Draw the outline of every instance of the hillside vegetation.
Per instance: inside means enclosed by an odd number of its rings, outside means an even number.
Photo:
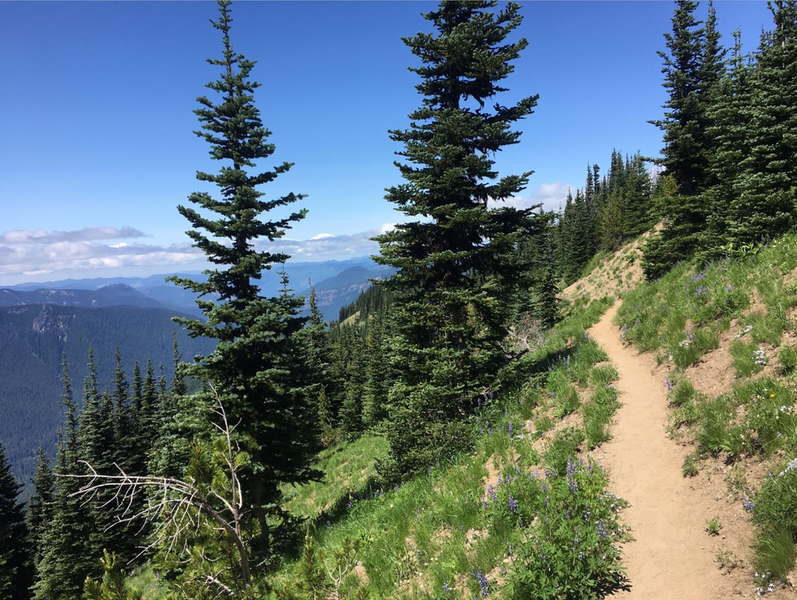
[[[379,457],[383,452],[380,438],[368,437],[332,448],[320,464],[327,473],[326,484],[290,494],[289,510],[310,519],[302,555],[284,566],[275,584],[283,598],[309,592],[315,597],[446,598],[498,594],[514,598],[571,596],[596,599],[623,581],[617,544],[624,534],[617,515],[624,502],[606,492],[607,477],[585,452],[610,437],[607,425],[618,402],[610,384],[616,373],[605,361],[605,355],[584,332],[610,304],[606,300],[582,307],[548,334],[544,344],[519,362],[504,378],[504,386],[485,402],[469,423],[476,437],[476,450],[430,466],[427,473],[387,488],[377,481],[374,469],[361,461],[363,456]]]
[[[787,581],[794,566],[794,541],[797,537],[797,417],[794,413],[797,376],[797,322],[797,236],[791,234],[736,260],[721,260],[711,264],[684,263],[656,282],[643,285],[627,295],[616,319],[626,340],[644,350],[651,351],[668,374],[666,380],[673,409],[670,427],[674,436],[695,446],[682,467],[685,477],[720,469],[727,474],[729,495],[747,510],[757,532],[753,556],[744,558],[757,574],[757,586],[765,590],[777,579]]]

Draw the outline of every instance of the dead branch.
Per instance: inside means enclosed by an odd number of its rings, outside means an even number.
[[[87,474],[59,474],[86,482],[71,495],[82,498],[85,503],[105,497],[107,492],[112,492],[102,507],[113,506],[117,512],[115,525],[124,524],[140,519],[153,525],[151,541],[136,558],[154,547],[164,548],[168,555],[188,549],[192,532],[196,532],[203,525],[221,533],[235,546],[239,557],[242,582],[247,589],[251,586],[251,573],[248,553],[243,535],[243,522],[246,514],[236,458],[239,450],[232,437],[234,426],[230,426],[221,398],[215,387],[210,386],[218,405],[211,410],[222,422],[214,424],[224,440],[222,459],[225,474],[229,479],[229,489],[216,489],[213,484],[205,485],[191,477],[187,480],[164,477],[130,475],[115,463],[118,474],[102,474],[86,461],[82,461],[88,470]],[[206,577],[206,582],[214,585],[228,595],[234,595],[232,590],[219,579],[220,572]],[[142,509],[133,501],[143,493],[146,501]]]

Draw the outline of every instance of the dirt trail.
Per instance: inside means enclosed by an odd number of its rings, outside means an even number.
[[[643,600],[688,599],[701,600],[727,598],[734,594],[717,567],[705,527],[706,521],[714,516],[709,499],[687,479],[682,476],[681,469],[686,450],[671,440],[666,433],[668,413],[665,383],[651,374],[656,365],[651,357],[623,344],[619,339],[619,330],[611,323],[618,308],[618,301],[589,332],[608,354],[620,377],[616,384],[623,405],[616,414],[612,440],[602,446],[595,456],[610,474],[613,492],[632,503],[622,514],[635,540],[624,545],[623,552],[630,590],[617,592],[614,597]]]

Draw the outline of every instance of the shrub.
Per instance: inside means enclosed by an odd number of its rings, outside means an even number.
[[[778,353],[778,370],[780,374],[785,375],[793,373],[797,367],[797,346],[783,346]]]
[[[685,457],[682,467],[682,473],[684,477],[693,477],[698,474],[697,459],[698,458],[693,452]]]
[[[676,406],[681,406],[693,400],[697,397],[697,392],[691,382],[685,377],[680,377],[671,388],[669,394],[669,401]]]
[[[572,598],[595,600],[603,597],[610,588],[619,584],[623,577],[619,550],[615,542],[622,540],[623,533],[617,518],[617,511],[626,505],[624,501],[604,492],[608,480],[604,472],[592,462],[585,464],[582,460],[568,460],[563,473],[538,482],[544,503],[539,509],[536,524],[528,533],[515,556],[507,588],[508,597],[520,600],[537,599]]]
[[[706,530],[709,535],[714,536],[718,536],[722,526],[719,520],[718,514],[711,519],[706,522]]]
[[[730,352],[734,360],[733,363],[738,377],[748,377],[762,370],[766,363],[766,356],[759,347],[755,344],[746,343],[740,340],[734,340],[730,346]]]

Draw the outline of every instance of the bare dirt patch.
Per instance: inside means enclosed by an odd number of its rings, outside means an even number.
[[[597,298],[607,295],[620,297],[626,292],[638,286],[645,279],[641,266],[641,247],[649,236],[649,232],[623,246],[616,252],[601,263],[587,275],[569,286],[560,293],[561,297],[570,301],[574,301],[582,297]]]

